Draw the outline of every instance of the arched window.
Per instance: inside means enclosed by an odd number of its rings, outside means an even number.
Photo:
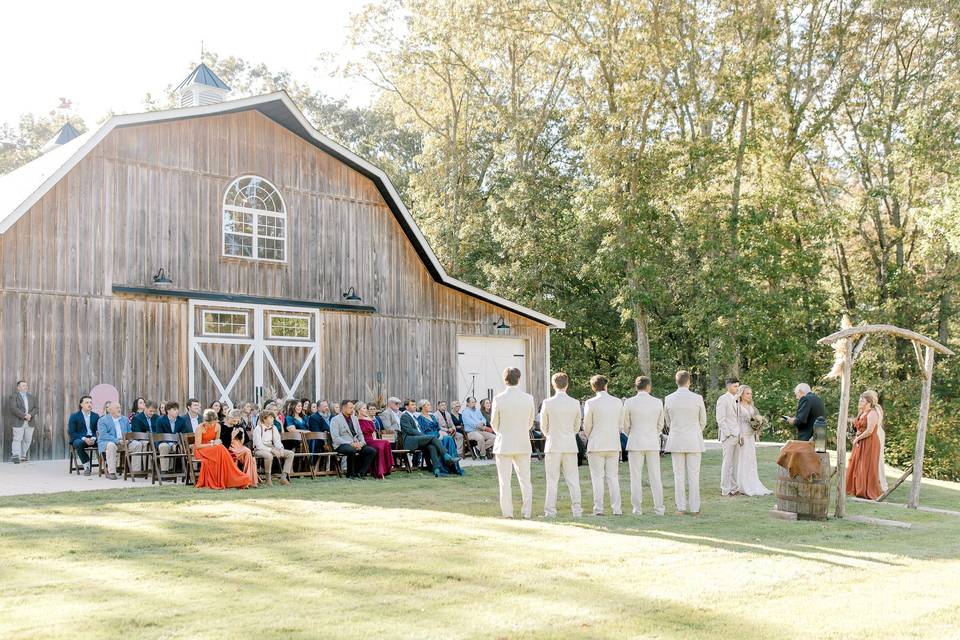
[[[257,176],[244,176],[235,180],[226,190],[223,206],[223,255],[279,262],[286,262],[286,209],[280,193],[269,181]]]

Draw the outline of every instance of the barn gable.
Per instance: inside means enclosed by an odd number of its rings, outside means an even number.
[[[433,279],[446,287],[512,312],[552,328],[564,328],[563,322],[455,279],[447,274],[399,197],[388,177],[379,169],[318,132],[311,126],[284,92],[212,105],[141,114],[115,116],[99,128],[72,140],[0,179],[0,234],[4,234],[75,166],[90,153],[112,132],[149,124],[174,122],[211,116],[255,111],[369,179],[382,198]]]

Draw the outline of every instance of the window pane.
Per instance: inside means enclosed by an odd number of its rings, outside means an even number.
[[[224,234],[224,253],[227,255],[245,257],[253,257],[253,238],[249,236],[244,236],[227,233]]]
[[[271,316],[270,321],[270,333],[272,338],[285,338],[310,339],[310,320],[308,316]]]
[[[258,220],[257,222],[259,235],[278,238],[282,238],[284,234],[284,220],[268,216],[258,216]]]
[[[240,313],[205,311],[203,317],[203,333],[210,335],[222,335],[243,336],[247,336],[247,313]]]

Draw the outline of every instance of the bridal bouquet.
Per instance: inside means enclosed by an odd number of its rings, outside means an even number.
[[[755,434],[759,435],[769,424],[769,420],[762,415],[756,414],[750,418],[750,424]]]

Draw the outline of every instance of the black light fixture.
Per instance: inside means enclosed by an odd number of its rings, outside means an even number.
[[[152,277],[154,285],[161,286],[169,286],[173,284],[173,282],[167,275],[164,269],[160,268],[157,273]]]
[[[509,331],[511,327],[504,318],[502,315],[494,323],[495,330],[499,333],[505,333]]]
[[[352,285],[348,290],[344,291],[342,295],[345,300],[353,302],[361,301],[363,299],[357,295],[355,289]]]

